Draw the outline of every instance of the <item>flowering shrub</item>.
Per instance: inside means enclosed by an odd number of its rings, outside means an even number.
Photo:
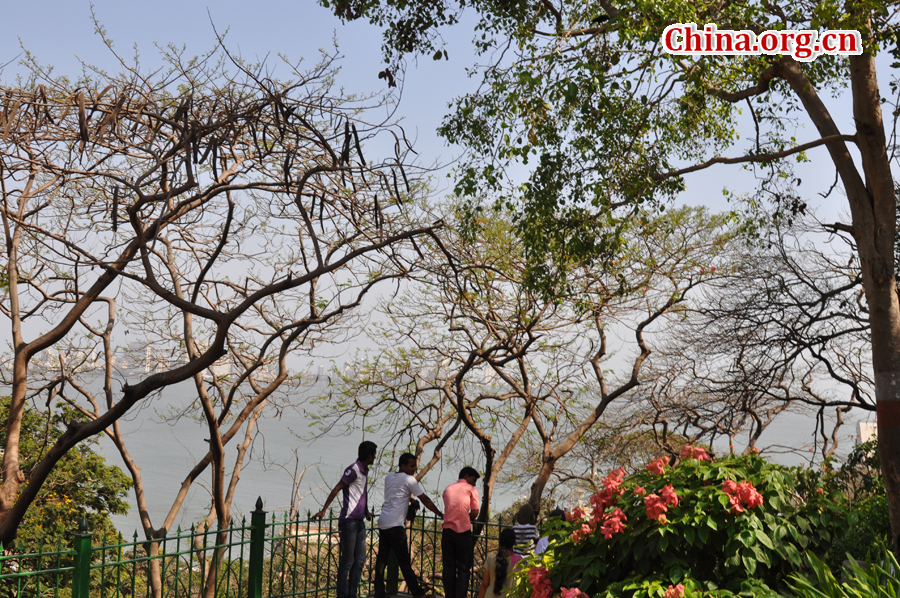
[[[670,585],[664,594],[664,598],[684,598],[685,594],[685,588],[683,584],[678,584],[674,586]]]
[[[590,498],[590,507],[573,509],[552,531],[550,548],[541,555],[527,558],[517,577],[516,594],[523,598],[623,597],[688,598],[703,596],[777,596],[775,590],[785,590],[785,578],[803,567],[801,553],[825,554],[833,536],[841,531],[844,508],[827,492],[797,492],[798,471],[771,464],[757,454],[712,460],[705,449],[685,446],[674,468],[666,458],[657,459],[628,478],[621,468],[603,479],[602,490]]]
[[[553,586],[549,576],[548,570],[539,566],[528,570],[528,580],[532,590],[531,594],[533,598],[550,598],[553,593]]]

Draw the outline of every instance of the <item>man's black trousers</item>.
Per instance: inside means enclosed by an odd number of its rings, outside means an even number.
[[[474,559],[472,539],[472,531],[460,533],[450,529],[443,529],[441,544],[442,551],[443,571],[442,577],[443,581],[445,598],[466,598]]]

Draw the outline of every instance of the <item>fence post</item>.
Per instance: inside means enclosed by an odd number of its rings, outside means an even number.
[[[251,512],[251,523],[248,578],[248,598],[262,598],[262,592],[263,578],[266,513],[263,509],[263,500],[258,496],[255,510]]]
[[[72,598],[89,598],[90,586],[90,570],[92,546],[92,535],[88,528],[87,519],[83,518],[79,522],[78,530],[74,535],[74,547],[75,553],[72,594]]]

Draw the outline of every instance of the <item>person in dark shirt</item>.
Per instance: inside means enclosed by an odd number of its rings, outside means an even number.
[[[337,575],[337,598],[356,598],[361,577],[366,558],[366,532],[365,519],[373,516],[368,508],[367,484],[369,468],[375,461],[377,447],[372,441],[363,441],[358,448],[358,460],[345,469],[343,476],[329,494],[322,509],[312,517],[321,520],[338,492],[342,492],[342,503],[338,523],[340,543],[340,556]]]

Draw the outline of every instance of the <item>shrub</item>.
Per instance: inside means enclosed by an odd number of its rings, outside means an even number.
[[[697,595],[723,597],[737,594],[760,597],[777,596],[775,590],[786,590],[788,577],[806,567],[803,554],[826,556],[837,538],[844,538],[849,504],[842,493],[813,484],[830,481],[835,474],[810,476],[800,470],[772,464],[755,454],[711,460],[704,449],[685,447],[675,467],[665,458],[658,459],[626,479],[624,470],[613,471],[603,482],[604,490],[592,496],[590,508],[572,510],[569,521],[555,525],[549,551],[527,559],[516,581],[517,595],[544,598],[559,595],[576,596],[575,590],[593,597],[648,596],[671,598]]]
[[[806,557],[810,571],[809,575],[798,573],[792,574],[788,584],[797,598],[852,598],[900,595],[900,580],[897,575],[900,568],[892,552],[883,546],[877,553],[875,559],[866,559],[871,563],[864,568],[857,564],[855,560],[850,560],[847,567],[843,572],[847,582],[839,582],[826,564],[811,554]]]

